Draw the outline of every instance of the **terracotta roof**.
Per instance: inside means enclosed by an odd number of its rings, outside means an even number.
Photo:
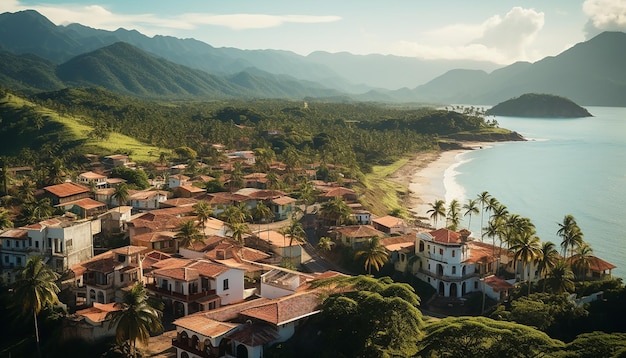
[[[381,217],[373,219],[372,218],[372,222],[388,228],[391,228],[397,226],[405,226],[405,223],[403,219],[388,215],[386,216]]]
[[[128,181],[122,178],[107,178],[107,180],[106,180],[108,184],[118,184],[127,182]]]
[[[0,234],[0,238],[19,239],[27,239],[28,235],[28,231],[24,229],[18,228],[14,229],[9,229],[1,233]]]
[[[60,198],[68,197],[69,196],[81,194],[90,192],[90,189],[82,185],[70,182],[65,183],[44,187],[43,189],[48,192]]]
[[[279,205],[285,205],[296,202],[297,200],[287,196],[281,196],[283,197],[276,198],[271,200],[272,203]]]
[[[460,234],[456,232],[443,228],[428,232],[432,238],[434,242],[445,244],[460,244],[462,243]]]
[[[385,235],[384,233],[376,229],[370,225],[353,225],[351,226],[345,226],[336,228],[335,231],[338,232],[347,237],[354,238],[379,237],[384,237]]]
[[[169,199],[164,201],[159,204],[163,208],[188,206],[192,206],[198,203],[199,201],[193,198],[172,198],[174,199]]]
[[[86,172],[79,174],[79,176],[88,180],[101,179],[106,179],[107,177],[103,175],[89,171],[87,172]]]
[[[96,195],[101,195],[110,196],[114,194],[116,190],[115,188],[103,188],[101,189],[97,189],[96,191]]]
[[[277,340],[280,338],[280,335],[273,329],[271,327],[259,325],[245,325],[244,327],[230,334],[226,337],[232,340],[252,347],[261,346]]]
[[[132,226],[137,228],[144,227],[149,229],[153,231],[159,231],[177,229],[185,220],[172,215],[155,215],[151,212],[143,215],[139,217],[135,218],[127,223]]]
[[[206,194],[206,199],[210,204],[214,205],[225,204],[229,204],[233,202],[242,202],[248,200],[248,196],[240,195],[235,193],[221,192]]]
[[[286,195],[286,193],[282,191],[278,190],[255,190],[246,195],[251,198],[258,199],[272,199],[284,196]]]
[[[484,262],[484,263],[496,261],[500,250],[499,246],[495,246],[487,243],[475,241],[467,241],[467,247],[469,250],[469,258],[462,262],[467,263],[471,263]],[[507,251],[504,247],[502,250]]]
[[[58,206],[66,206],[73,205],[77,206],[86,210],[88,210],[100,207],[106,207],[106,204],[100,202],[92,199],[90,198],[84,198],[82,199],[81,199],[57,205]]]
[[[102,304],[94,302],[92,307],[75,311],[76,314],[87,318],[92,321],[97,323],[105,321],[108,313],[121,310],[121,308],[116,302],[106,304]]]
[[[399,250],[403,248],[407,248],[415,245],[416,236],[413,234],[406,234],[408,235],[386,237],[382,239],[381,243],[387,250],[391,251],[395,251]]]
[[[147,250],[145,249],[147,248],[140,246],[135,246],[130,245],[122,247],[111,250],[113,252],[117,254],[130,255],[141,253]]]
[[[156,232],[151,232],[134,236],[131,241],[152,242],[158,242],[174,240],[176,233],[171,231],[154,231]]]
[[[293,321],[319,312],[319,297],[313,293],[306,292],[282,297],[260,306],[241,311],[241,314],[250,317],[259,319],[275,325],[282,325]]]
[[[94,271],[104,273],[109,273],[114,271],[117,266],[123,265],[116,259],[116,254],[123,254],[128,255],[140,253],[146,250],[146,247],[132,246],[127,246],[120,248],[111,250],[95,256],[88,260],[80,263],[70,268],[76,274],[74,275],[79,276],[83,274],[87,271]]]
[[[356,191],[343,187],[337,187],[339,188],[334,188],[329,190],[324,193],[323,193],[318,196],[325,197],[334,197],[348,195],[356,195]]]
[[[230,323],[209,319],[201,315],[189,315],[176,319],[173,324],[207,337],[216,338],[221,336],[231,331],[240,325],[238,324]]]
[[[180,189],[185,190],[191,193],[198,193],[205,192],[206,190],[190,184],[186,184],[188,185],[182,185],[176,188],[176,189]]]
[[[155,250],[150,252],[145,255],[142,262],[142,266],[144,270],[148,269],[152,269],[153,265],[157,262],[164,260],[168,258],[171,258],[171,256],[167,254],[160,251]]]
[[[167,191],[155,190],[149,190],[145,191],[139,191],[134,193],[129,196],[129,200],[147,200],[152,198],[158,195],[167,197],[168,193]]]
[[[513,288],[513,285],[504,280],[497,277],[493,275],[486,277],[484,279],[485,284],[491,287],[494,291],[498,292]]]
[[[589,269],[592,271],[598,272],[602,272],[607,270],[611,270],[618,267],[614,265],[595,256],[590,256],[589,258],[590,264]],[[574,262],[578,259],[579,254],[576,254],[566,260],[570,263],[570,264]]]
[[[229,270],[230,268],[221,264],[205,260],[177,259],[167,259],[153,265],[154,268],[163,265],[166,267],[156,269],[151,273],[154,275],[164,276],[179,280],[188,281],[197,280],[201,276],[214,278]]]
[[[187,176],[182,174],[176,174],[178,175],[173,175],[169,177],[172,178],[177,179],[181,181],[186,181],[190,179],[191,178]]]

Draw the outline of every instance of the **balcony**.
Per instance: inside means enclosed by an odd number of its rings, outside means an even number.
[[[418,270],[421,273],[434,278],[440,280],[448,282],[459,282],[474,277],[480,277],[480,274],[476,272],[466,273],[465,275],[459,276],[450,276],[431,272],[422,268]]]
[[[163,288],[159,287],[155,284],[147,284],[146,287],[149,290],[159,295],[176,299],[187,302],[192,302],[200,299],[206,297],[217,294],[215,290],[211,290],[195,293],[189,294],[185,294],[173,291]]]

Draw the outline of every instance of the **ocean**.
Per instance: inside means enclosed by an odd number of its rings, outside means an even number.
[[[529,140],[525,142],[507,142],[490,144],[480,149],[459,154],[456,164],[447,169],[444,175],[444,185],[446,193],[446,204],[455,198],[463,204],[470,198],[476,198],[480,192],[487,191],[507,207],[508,211],[529,218],[536,227],[537,235],[544,241],[552,241],[560,248],[561,239],[557,236],[558,225],[568,213],[573,215],[584,234],[584,240],[591,245],[595,255],[617,266],[611,273],[626,280],[626,108],[602,107],[586,107],[594,117],[571,119],[528,118],[495,116],[501,127],[516,131]],[[470,229],[476,238],[480,236],[480,214],[472,216]],[[468,226],[469,217],[465,217],[462,226]]]

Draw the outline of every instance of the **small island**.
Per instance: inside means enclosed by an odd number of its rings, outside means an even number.
[[[569,99],[555,95],[529,93],[500,103],[485,112],[489,115],[528,117],[555,118],[570,118],[593,117],[585,108],[578,105]]]

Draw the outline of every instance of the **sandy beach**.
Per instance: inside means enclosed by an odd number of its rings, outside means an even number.
[[[408,188],[410,193],[406,206],[407,210],[416,218],[425,223],[430,223],[429,214],[426,213],[430,208],[429,204],[437,200],[446,200],[446,192],[445,181],[446,171],[454,165],[459,163],[459,155],[468,151],[482,148],[489,145],[489,143],[470,142],[472,143],[464,143],[465,149],[434,152],[420,153],[416,155],[407,163],[389,177],[389,179],[402,185]]]

